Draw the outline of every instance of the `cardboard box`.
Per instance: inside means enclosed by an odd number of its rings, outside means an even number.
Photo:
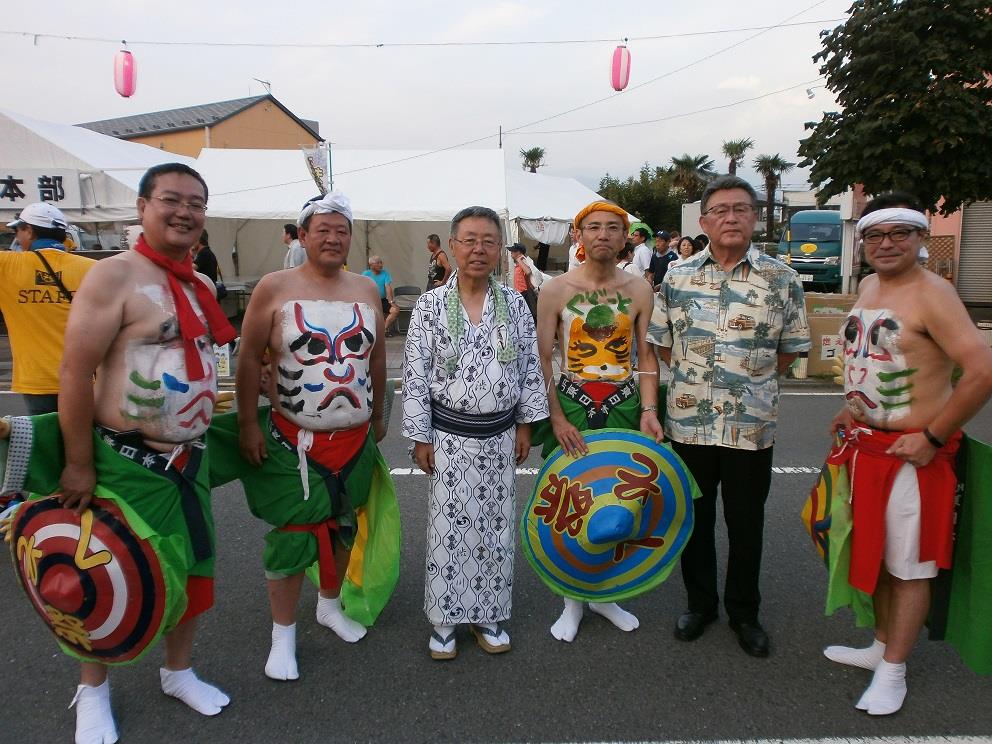
[[[805,293],[805,305],[807,316],[824,315],[847,314],[854,306],[857,300],[857,294],[810,293]]]
[[[834,360],[842,358],[843,354],[843,341],[840,331],[842,325],[846,318],[846,314],[812,314],[808,317],[811,341],[811,348],[808,359],[807,374],[812,377],[826,376],[833,377]]]

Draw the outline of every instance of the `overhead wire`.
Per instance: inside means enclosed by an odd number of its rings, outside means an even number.
[[[562,45],[616,43],[617,37],[612,38],[544,40],[492,41],[406,42],[328,42],[324,43],[310,42],[240,42],[136,39],[128,39],[127,44],[131,46],[184,46],[234,48],[307,49],[463,47],[525,46]],[[772,26],[756,26],[626,37],[627,41],[654,41],[717,35],[750,31],[841,22],[843,18],[776,24]],[[120,44],[122,39],[115,37],[71,35],[15,30],[0,30],[0,35],[29,37],[36,41],[42,39]]]
[[[728,46],[715,51],[700,58],[629,88],[631,92],[657,82],[720,55],[762,35],[823,4],[827,0],[819,0],[808,7],[787,17],[779,22]],[[342,175],[404,162],[487,140],[497,135],[492,133],[485,136],[423,153],[336,174]],[[543,118],[503,130],[503,134],[510,134],[590,107],[622,95],[622,93],[615,93]]]

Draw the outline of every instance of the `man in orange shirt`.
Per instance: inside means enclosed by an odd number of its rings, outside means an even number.
[[[13,357],[13,378],[11,389],[23,395],[29,414],[34,415],[56,411],[59,388],[59,369],[62,358],[64,337],[72,296],[95,261],[66,252],[65,245],[68,223],[62,212],[50,204],[41,202],[26,206],[16,220],[7,225],[16,230],[16,240],[22,251],[0,252],[0,307],[7,325]]]
[[[514,288],[523,296],[532,316],[536,317],[537,295],[534,280],[536,268],[532,260],[527,256],[525,247],[520,243],[515,243],[508,247],[511,259],[514,264]]]

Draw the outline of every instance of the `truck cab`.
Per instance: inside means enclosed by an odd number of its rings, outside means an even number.
[[[842,225],[839,211],[810,209],[798,211],[792,215],[778,247],[778,258],[789,264],[799,273],[804,289],[825,292],[839,292],[841,287]]]

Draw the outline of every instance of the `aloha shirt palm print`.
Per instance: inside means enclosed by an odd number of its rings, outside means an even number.
[[[774,443],[779,393],[777,370],[777,354],[809,351],[810,343],[802,286],[797,273],[787,265],[762,253],[753,244],[738,264],[726,271],[712,259],[708,248],[668,271],[657,299],[648,334],[649,342],[672,349],[671,374],[667,399],[666,436],[681,443],[726,446],[748,450],[766,449]]]

